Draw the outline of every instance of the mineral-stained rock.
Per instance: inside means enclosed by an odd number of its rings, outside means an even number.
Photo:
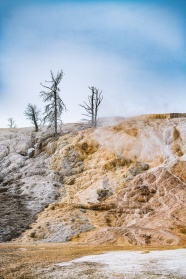
[[[54,142],[50,142],[46,145],[45,152],[50,155],[55,153],[57,147],[57,143],[55,140]]]
[[[30,242],[40,241],[51,242],[63,242],[67,241],[97,244],[150,245],[183,245],[186,241],[186,119],[170,118],[166,115],[150,115],[152,116],[126,119],[112,126],[100,126],[96,129],[88,129],[82,130],[81,124],[70,124],[64,125],[63,134],[55,137],[45,129],[34,135],[29,129],[24,132],[21,130],[14,133],[3,130],[0,139],[0,152],[6,147],[6,151],[0,159],[0,170],[3,180],[0,185],[0,225],[2,237],[1,241],[8,241],[21,235],[19,241]],[[33,143],[39,144],[39,151],[31,158],[17,153],[16,145],[19,140],[19,148],[26,137],[32,148],[38,149]]]

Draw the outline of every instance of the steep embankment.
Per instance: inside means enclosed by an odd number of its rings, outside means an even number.
[[[8,216],[2,215],[3,225],[1,225],[4,237],[2,241],[6,240],[8,230],[12,225],[16,233],[16,225],[20,226],[19,232],[24,231],[29,224],[36,220],[23,234],[20,241],[27,242],[34,241],[59,242],[70,241],[97,244],[154,245],[181,245],[186,242],[186,208],[185,204],[186,196],[186,119],[182,118],[174,119],[155,119],[151,117],[138,117],[140,118],[127,119],[115,125],[79,131],[83,127],[71,125],[65,133],[56,139],[49,137],[45,132],[32,136],[30,130],[22,132],[27,139],[34,139],[34,143],[30,142],[24,150],[36,143],[34,157],[30,158],[13,149],[7,154],[2,155],[4,164],[1,170],[2,182],[0,188],[1,195],[4,199],[8,196],[12,206]],[[17,160],[11,160],[11,156],[21,156],[21,162],[14,170],[13,165]],[[15,201],[20,203],[19,210],[13,209],[13,201],[10,195],[14,195]],[[24,222],[21,213],[22,208],[25,213]],[[15,179],[13,175],[18,172],[20,176]],[[21,134],[18,130],[17,135],[20,141]],[[8,172],[12,180],[8,180]],[[6,167],[7,160],[11,163]]]

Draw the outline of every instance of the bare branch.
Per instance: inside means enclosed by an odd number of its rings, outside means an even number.
[[[16,124],[13,118],[11,117],[12,118],[8,118],[8,125],[6,125],[10,128],[16,128]]]
[[[36,105],[32,104],[29,103],[27,106],[26,111],[25,109],[24,115],[25,115],[27,119],[31,120],[31,123],[34,124],[35,128],[35,131],[38,132],[38,122],[40,118],[40,111],[37,107]]]
[[[88,87],[91,91],[91,95],[88,96],[88,105],[86,102],[82,102],[85,104],[79,104],[79,106],[80,106],[86,110],[87,114],[82,114],[88,117],[91,117],[91,123],[92,127],[96,127],[97,125],[97,119],[98,109],[103,99],[102,92],[103,91],[98,91],[100,90],[94,87]]]

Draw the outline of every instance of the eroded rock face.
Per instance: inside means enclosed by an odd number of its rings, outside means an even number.
[[[0,242],[11,240],[21,235],[21,233],[28,229],[30,224],[36,220],[36,215],[44,209],[47,205],[56,200],[57,200],[60,195],[65,195],[65,191],[61,190],[63,186],[60,180],[55,177],[57,177],[56,173],[48,168],[47,163],[48,154],[46,152],[42,152],[42,147],[40,143],[37,144],[37,135],[42,142],[41,138],[45,136],[46,138],[46,132],[34,133],[32,128],[27,128],[23,129],[4,129],[0,130]],[[35,148],[34,144],[36,144],[36,149],[40,149],[40,152],[35,154]]]
[[[81,126],[69,124],[65,126],[62,135],[54,138],[44,132],[34,138],[32,134],[28,135],[31,139],[29,148],[34,147],[36,151],[32,159],[12,151],[7,154],[8,149],[1,149],[2,158],[0,193],[3,199],[7,199],[3,213],[11,202],[10,213],[20,228],[18,234],[25,231],[19,241],[26,242],[45,241],[52,242],[61,242],[70,241],[97,244],[152,245],[182,245],[186,240],[186,155],[186,119],[166,119],[147,118],[125,119],[117,125],[101,127],[97,129],[85,129]],[[8,218],[2,215],[4,235],[3,241],[11,239],[9,231],[16,231],[13,237],[17,236],[16,226],[10,227],[7,222]],[[13,208],[13,204],[18,204],[20,214]],[[21,215],[21,211],[29,212],[31,217]],[[31,228],[26,228],[23,224],[29,224]]]
[[[185,228],[186,220],[186,211],[185,207],[186,191],[184,183],[170,171],[160,167],[157,171],[153,171],[138,176],[128,184],[126,188],[122,190],[114,197],[113,202],[115,202],[115,208],[108,212],[105,217],[111,226],[117,228],[121,236],[130,244],[142,245],[145,244],[150,244],[154,245],[159,244],[170,245],[168,244],[177,245],[185,242],[185,234],[183,228]],[[120,227],[125,228],[123,233]]]
[[[11,240],[21,235],[24,231],[28,229],[33,222],[36,221],[38,213],[43,211],[48,205],[62,197],[66,197],[66,189],[63,183],[64,178],[63,173],[50,168],[49,164],[52,156],[55,152],[59,138],[60,137],[53,137],[53,134],[48,131],[48,129],[44,128],[37,133],[33,132],[33,128],[27,128],[23,129],[0,129],[0,242]],[[71,134],[63,137],[61,146],[65,147],[73,137],[77,134],[78,130],[81,130],[85,128],[82,124],[68,124],[66,128],[71,129]],[[67,232],[67,237],[61,236],[61,241],[64,241],[71,238],[69,237]],[[70,232],[70,228],[66,229],[64,227],[60,230]],[[88,230],[92,226],[88,225],[83,229]],[[56,232],[60,234],[58,229],[56,224]],[[83,232],[82,225],[79,231]],[[75,235],[79,234],[74,230]],[[32,238],[35,234],[33,231]],[[71,158],[71,162],[73,162],[73,158]],[[55,229],[52,229],[53,233]],[[52,239],[54,242],[54,236]]]

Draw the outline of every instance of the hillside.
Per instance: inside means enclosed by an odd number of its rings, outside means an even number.
[[[23,243],[42,242],[65,242],[69,241],[89,244],[140,245],[185,245],[186,239],[186,118],[171,118],[167,116],[161,119],[155,115],[124,119],[119,119],[113,124],[109,121],[95,130],[91,128],[87,129],[83,124],[65,124],[60,136],[53,138],[46,128],[36,134],[32,128],[18,129],[0,129],[0,238],[1,242],[13,240]]]

